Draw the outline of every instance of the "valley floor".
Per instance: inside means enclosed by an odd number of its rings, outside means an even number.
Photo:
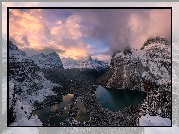
[[[152,125],[160,125],[162,124],[171,126],[170,125],[171,120],[169,119],[167,120],[167,124],[165,119],[161,120],[159,120],[160,123],[158,124],[154,122],[150,123],[150,122],[147,123],[144,115],[148,112],[143,112],[142,116],[143,117],[139,118],[141,115],[141,109],[144,110],[144,103],[147,101],[144,101],[143,105],[131,105],[122,110],[115,112],[109,110],[101,106],[101,104],[96,100],[96,96],[93,87],[94,79],[98,76],[94,76],[95,72],[94,74],[88,70],[88,71],[80,69],[74,70],[76,69],[72,69],[68,70],[61,71],[57,70],[45,70],[43,71],[46,77],[53,82],[57,83],[62,85],[62,88],[58,88],[54,89],[55,92],[60,95],[70,93],[74,94],[74,96],[71,100],[69,104],[70,108],[69,112],[69,116],[66,120],[61,123],[62,126],[132,126],[147,125],[145,126]],[[87,112],[90,116],[90,120],[85,122],[79,122],[76,120],[74,118],[78,112],[75,102],[77,98],[77,97],[81,98],[86,108]],[[62,80],[61,82],[62,77],[63,75],[63,79],[67,82],[64,84]],[[157,116],[155,119],[158,118]],[[150,109],[149,107],[148,110]],[[163,117],[158,117],[161,118]]]

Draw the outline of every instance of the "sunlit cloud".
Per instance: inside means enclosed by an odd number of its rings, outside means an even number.
[[[66,9],[67,10],[59,9],[54,10],[46,9],[22,9],[24,10],[16,9],[12,9],[10,12],[10,19],[9,25],[10,29],[9,34],[10,38],[18,47],[26,52],[30,56],[44,51],[45,54],[48,54],[55,50],[58,53],[60,57],[69,59],[82,60],[87,59],[90,54],[93,58],[97,58],[99,60],[110,61],[110,58],[113,52],[117,50],[123,49],[128,46],[130,46],[139,49],[147,39],[152,36],[163,36],[169,38],[171,34],[170,32],[171,30],[171,21],[170,10],[154,10],[150,9],[140,10],[136,9],[130,10],[121,9],[107,10],[102,9],[100,10],[92,10],[88,9],[84,10]]]
[[[38,17],[38,13],[43,15],[42,10],[27,10],[23,11],[14,9],[16,10],[10,10],[10,39],[14,39],[12,41],[18,46],[22,49],[25,50],[30,50],[29,48],[32,48],[38,50],[35,52],[40,52],[44,50],[44,49],[47,50],[49,46],[55,50],[62,50],[64,53],[57,52],[60,56],[65,57],[71,57],[75,59],[84,58],[88,57],[88,53],[86,48],[84,42],[80,41],[74,41],[76,40],[82,36],[82,34],[80,30],[81,26],[81,25],[77,23],[80,23],[80,17],[76,15],[73,15],[68,17],[64,20],[64,24],[60,19],[56,22],[54,22],[54,25],[50,26],[50,22],[49,24],[47,20],[46,21],[42,20],[40,20],[44,18],[42,16]],[[31,55],[29,51],[28,51],[29,55]]]
[[[65,20],[64,24],[61,20],[58,20],[55,24],[57,25],[53,27],[52,28],[51,32],[53,35],[57,35],[61,37],[69,37],[73,39],[77,39],[82,36],[82,33],[80,29],[82,26],[78,23],[80,23],[80,17],[76,15],[73,15],[69,17]]]

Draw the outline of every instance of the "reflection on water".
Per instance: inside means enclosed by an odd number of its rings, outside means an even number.
[[[74,94],[68,94],[64,96],[63,97],[63,102],[59,103],[61,104],[56,104],[50,107],[51,106],[45,107],[41,110],[32,111],[34,112],[31,114],[35,115],[39,116],[38,117],[42,122],[42,123],[46,124],[50,124],[51,126],[55,126],[53,125],[57,126],[61,123],[60,122],[64,121],[68,116],[69,107],[68,106],[69,101],[72,99],[73,95]],[[56,111],[57,109],[62,108],[64,108],[62,107],[66,108],[62,113],[62,114],[54,118],[50,118],[51,115],[52,117],[52,113]]]
[[[90,117],[87,113],[86,109],[83,102],[82,102],[80,98],[77,98],[77,104],[76,104],[79,109],[79,111],[76,117],[75,118],[76,120],[81,121],[87,121],[91,118]]]
[[[96,92],[96,96],[97,100],[101,103],[102,106],[111,110],[112,111],[117,111],[126,107],[130,105],[134,105],[139,104],[146,98],[147,94],[144,92],[135,90],[121,89],[106,89],[101,86],[98,86],[98,87],[95,92]]]

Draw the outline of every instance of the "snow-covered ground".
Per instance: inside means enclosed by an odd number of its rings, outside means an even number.
[[[171,120],[168,118],[164,118],[157,116],[151,116],[147,114],[145,116],[141,116],[141,118],[139,118],[139,126],[171,126]]]

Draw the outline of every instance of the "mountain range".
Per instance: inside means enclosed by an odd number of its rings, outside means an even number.
[[[96,59],[95,60],[91,58],[91,56],[85,61],[75,61],[72,63],[66,63],[63,65],[65,69],[77,68],[81,68],[96,69],[97,70],[103,68],[107,68],[108,67],[108,63],[103,62],[105,61],[100,61]]]
[[[156,37],[154,38],[149,38],[143,45],[140,50],[135,49],[128,47],[126,49],[114,52],[111,59],[110,67],[105,62],[92,59],[91,57],[85,61],[74,61],[74,63],[67,63],[63,64],[60,58],[56,52],[50,53],[52,54],[44,55],[43,53],[28,57],[26,53],[20,49],[10,41],[9,42],[9,100],[9,113],[10,119],[9,121],[11,126],[27,126],[25,125],[39,126],[43,123],[35,116],[31,115],[32,111],[36,109],[33,103],[40,103],[44,101],[49,96],[57,95],[53,91],[54,88],[62,87],[61,85],[53,83],[47,79],[41,69],[57,68],[58,71],[63,71],[67,69],[66,71],[73,71],[72,68],[84,68],[93,69],[97,70],[101,68],[107,68],[107,70],[97,79],[97,83],[107,88],[128,89],[142,90],[143,91],[148,92],[148,99],[150,99],[150,103],[145,99],[141,106],[141,111],[150,114],[154,115],[159,115],[163,117],[171,118],[171,73],[171,44],[164,38]],[[157,99],[162,98],[166,103]],[[153,107],[154,104],[157,107]]]

